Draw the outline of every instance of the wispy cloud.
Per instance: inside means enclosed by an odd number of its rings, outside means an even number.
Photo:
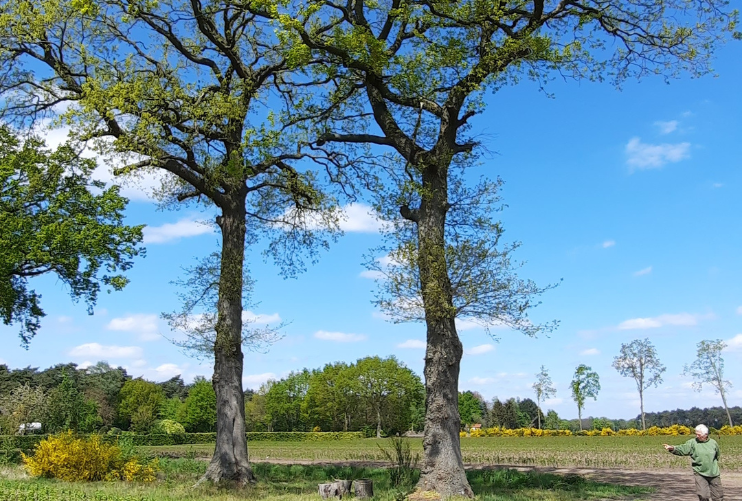
[[[243,386],[255,389],[258,389],[261,385],[269,380],[277,380],[278,376],[271,372],[267,372],[260,374],[255,374],[244,376],[242,380],[243,382]]]
[[[667,326],[694,326],[698,324],[699,320],[709,318],[713,318],[713,314],[702,315],[683,313],[678,314],[666,314],[653,317],[637,318],[629,319],[620,323],[617,327],[618,330],[638,330],[656,328]]]
[[[159,339],[160,337],[157,324],[158,318],[156,314],[137,314],[124,317],[118,317],[111,320],[106,327],[109,330],[135,333],[139,335],[140,339],[149,341]]]
[[[742,350],[742,333],[741,333],[726,341],[727,346],[726,350],[731,351],[738,351]]]
[[[634,169],[648,169],[659,168],[669,163],[675,163],[690,157],[690,143],[686,142],[674,144],[662,143],[664,144],[654,144],[642,143],[639,137],[634,137],[628,143],[625,148],[627,159],[627,164]]]
[[[478,355],[490,352],[494,350],[495,346],[491,344],[483,344],[464,351],[468,355]]]
[[[214,232],[213,225],[195,219],[192,217],[182,219],[174,223],[166,223],[160,226],[148,226],[144,228],[143,232],[145,244],[160,244],[170,242],[177,241],[183,238],[193,237]]]
[[[720,188],[724,186],[723,183],[715,182],[717,183],[713,183],[712,186],[714,188]]]
[[[383,272],[376,270],[363,270],[359,275],[360,277],[370,279],[381,279],[385,277],[385,275]]]
[[[141,358],[143,351],[141,347],[135,346],[102,345],[98,343],[87,343],[75,347],[70,350],[69,355],[73,357],[86,358],[94,358],[98,360],[110,359]]]
[[[644,268],[633,273],[634,276],[641,276],[649,274],[652,272],[652,266],[651,266]]]
[[[586,356],[590,356],[599,355],[600,351],[596,348],[590,348],[584,350],[580,352],[580,355]]]
[[[616,242],[613,240],[606,240],[601,244],[602,248],[608,248],[612,247],[616,245]]]
[[[182,366],[174,363],[165,363],[153,368],[143,368],[141,364],[142,360],[138,360],[131,364],[134,368],[134,369],[127,367],[128,372],[138,373],[147,379],[155,381],[164,381],[179,375],[183,375],[186,371],[188,366],[187,364]]]
[[[672,120],[668,121],[657,121],[653,124],[659,128],[661,134],[668,134],[673,132],[678,129],[679,122],[676,120]]]
[[[399,348],[420,349],[424,349],[428,346],[425,341],[413,339],[410,339],[396,345]]]
[[[249,310],[244,310],[242,314],[242,318],[243,322],[248,322],[253,324],[257,324],[261,325],[277,323],[281,322],[281,318],[278,313],[270,314],[257,314]]]
[[[740,306],[736,308],[736,312],[738,315],[742,315],[742,306]]]
[[[335,332],[331,332],[319,330],[313,335],[317,339],[328,341],[341,342],[357,342],[364,341],[368,338],[365,335],[349,333]]]
[[[496,380],[495,378],[487,377],[471,377],[467,382],[474,385],[482,385],[491,384],[495,382]]]

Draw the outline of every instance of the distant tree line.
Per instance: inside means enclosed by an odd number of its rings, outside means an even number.
[[[384,434],[402,433],[408,430],[421,430],[424,422],[424,387],[421,378],[393,357],[384,359],[375,356],[361,359],[351,365],[341,362],[325,365],[322,369],[295,371],[278,381],[268,381],[246,399],[245,418],[248,431],[366,431],[367,435],[380,437]]]

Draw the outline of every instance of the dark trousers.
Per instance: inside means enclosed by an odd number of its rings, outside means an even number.
[[[696,484],[696,491],[700,501],[723,501],[724,497],[722,484],[721,483],[720,476],[712,477],[706,477],[694,472],[695,486]]]

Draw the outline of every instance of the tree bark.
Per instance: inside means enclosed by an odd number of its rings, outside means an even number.
[[[216,332],[214,373],[212,381],[217,400],[217,435],[214,455],[201,481],[207,480],[217,483],[228,482],[243,485],[256,481],[248,460],[242,381],[243,369],[242,336],[242,314],[243,268],[245,245],[245,205],[244,197],[229,208],[223,208],[223,214],[218,220],[222,233],[222,248]]]
[[[540,403],[540,399],[541,398],[537,397],[537,413],[538,425],[538,429],[541,429],[541,418]]]
[[[446,167],[430,166],[423,170],[423,194],[417,219],[418,239],[418,263],[427,330],[427,345],[424,370],[426,390],[426,411],[423,443],[424,453],[420,479],[416,487],[423,491],[434,491],[444,497],[457,496],[473,497],[473,493],[466,477],[460,450],[460,416],[458,410],[458,382],[463,347],[457,335],[451,287],[445,259],[445,222],[447,209],[447,162],[443,161]]]
[[[581,415],[581,406],[578,405],[578,422],[579,420],[580,431],[584,430],[583,429]]]
[[[720,392],[726,412],[728,419],[730,428],[731,427],[733,427],[733,423],[732,420],[727,404],[725,393],[722,386],[720,386],[721,388]]]
[[[640,397],[640,406],[641,414],[642,428],[644,432],[646,430],[645,415],[643,404],[643,391],[641,390],[639,391]]]
[[[381,418],[380,407],[377,407],[376,411],[377,417],[377,427],[376,438],[379,439],[381,438],[382,427],[381,426]]]

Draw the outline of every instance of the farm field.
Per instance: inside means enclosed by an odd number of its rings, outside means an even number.
[[[620,437],[514,437],[462,438],[461,443],[464,463],[473,464],[592,468],[647,469],[689,469],[688,459],[667,454],[661,447],[662,443],[678,444],[688,440],[688,436]],[[386,439],[363,439],[326,442],[252,442],[248,443],[251,460],[255,462],[266,461],[350,462],[366,462],[385,461],[380,447],[388,447]],[[719,442],[722,453],[719,465],[726,471],[742,472],[742,436],[714,437]],[[153,454],[176,457],[210,457],[213,451],[213,444],[152,447],[142,448]],[[422,453],[422,439],[409,439],[413,451]]]

